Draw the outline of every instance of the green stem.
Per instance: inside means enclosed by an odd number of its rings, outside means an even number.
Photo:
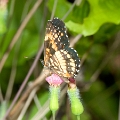
[[[53,120],[55,120],[55,112],[52,112],[53,116]]]
[[[78,120],[80,120],[80,116],[78,114],[77,119]]]

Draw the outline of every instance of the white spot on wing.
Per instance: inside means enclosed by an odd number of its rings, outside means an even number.
[[[70,66],[76,67],[74,66],[76,65],[72,62],[70,62]]]
[[[77,66],[80,67],[80,64]]]

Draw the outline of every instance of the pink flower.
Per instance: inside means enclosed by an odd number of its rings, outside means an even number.
[[[59,86],[63,81],[58,75],[54,74],[52,74],[52,75],[46,78],[46,81],[51,85],[55,86]]]

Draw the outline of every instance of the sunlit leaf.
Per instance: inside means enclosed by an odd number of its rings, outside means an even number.
[[[85,18],[84,19],[83,24],[82,24],[78,22],[77,23],[73,21],[69,20],[66,24],[69,29],[74,32],[83,34],[85,36],[91,35],[95,33],[100,27],[102,25],[107,22],[116,23],[114,24],[119,24],[120,22],[120,4],[119,0],[114,0],[116,1],[110,0],[109,1],[103,0],[88,0],[88,1],[90,5],[90,10],[89,15]]]

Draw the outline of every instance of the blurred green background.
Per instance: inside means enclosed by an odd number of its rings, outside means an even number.
[[[81,60],[81,68],[77,78],[76,79],[77,85],[80,90],[81,100],[85,109],[83,114],[81,114],[81,120],[117,120],[120,115],[119,107],[120,75],[120,10],[120,4],[119,0],[84,0],[80,1],[68,0],[57,0],[55,7],[55,12],[54,16],[64,20],[67,28],[68,35],[71,41],[79,34],[83,36],[76,42],[74,47],[77,51]],[[13,100],[19,88],[27,74],[36,56],[39,49],[42,45],[44,41],[45,29],[47,21],[50,19],[53,12],[54,4],[55,0],[41,0],[40,4],[33,14],[30,19],[26,23],[24,29],[20,32],[20,29],[27,19],[27,16],[33,8],[33,7],[39,0],[9,0],[7,4],[5,0],[2,0],[0,9],[0,62],[3,58],[8,52],[8,56],[2,68],[0,63],[1,70],[0,71],[0,109],[2,118],[6,111]],[[70,112],[70,105],[68,101],[67,94],[60,101],[60,107],[56,116],[56,120],[74,120],[77,118]],[[49,98],[49,92],[48,90],[49,86],[46,81],[40,88],[36,95],[42,107]],[[37,108],[33,101],[30,103],[29,110],[24,114],[23,120],[29,120],[33,118],[37,111]],[[41,61],[39,60],[32,74],[29,79],[29,82],[32,81],[38,77],[43,68]],[[8,84],[11,78],[14,84],[10,86],[12,90],[13,88],[11,95],[6,95]],[[50,110],[48,113],[44,115],[44,119],[49,120],[52,115]],[[11,50],[9,46],[13,40],[15,36],[17,36],[16,41]],[[42,53],[40,59],[44,59]],[[8,106],[4,105],[5,100]],[[68,10],[73,9],[70,11]]]

